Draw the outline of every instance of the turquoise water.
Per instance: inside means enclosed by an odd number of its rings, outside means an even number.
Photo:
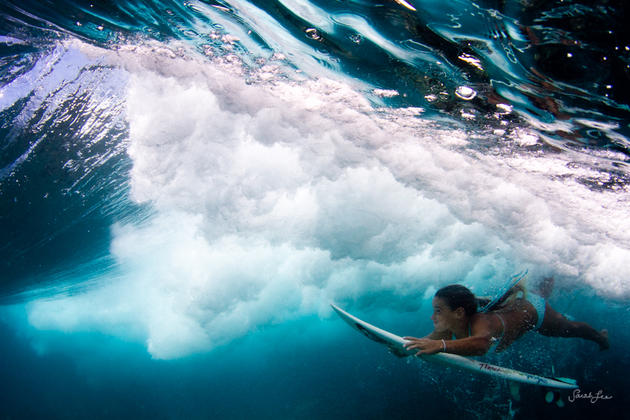
[[[2,418],[454,418],[584,418],[612,415],[625,406],[629,360],[626,354],[630,268],[628,99],[630,44],[623,2],[318,1],[4,2],[0,7],[0,346],[1,414]],[[402,335],[423,335],[430,331],[430,299],[437,288],[458,281],[481,295],[492,294],[511,274],[528,268],[531,288],[545,275],[557,278],[550,303],[562,313],[610,331],[611,349],[600,353],[593,342],[528,335],[500,354],[486,356],[484,360],[534,373],[576,378],[583,392],[613,397],[593,403],[562,394],[563,407],[545,401],[545,390],[524,386],[518,390],[503,382],[392,356],[342,323],[328,306],[332,301],[362,318]]]

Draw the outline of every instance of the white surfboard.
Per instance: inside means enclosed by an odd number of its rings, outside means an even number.
[[[566,378],[550,378],[527,373],[482,362],[462,356],[446,353],[438,353],[431,355],[421,355],[417,357],[429,362],[447,365],[479,373],[506,379],[512,381],[559,389],[575,389],[579,388],[574,380]],[[344,311],[335,305],[331,305],[337,314],[347,323],[370,339],[388,347],[395,353],[407,356],[414,355],[418,351],[405,349],[404,345],[406,341],[401,337],[365,322]]]

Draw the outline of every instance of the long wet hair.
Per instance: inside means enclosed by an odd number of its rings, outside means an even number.
[[[451,310],[455,310],[460,307],[464,309],[466,316],[473,316],[477,311],[478,303],[474,294],[466,287],[459,285],[450,285],[440,289],[436,292],[435,296],[445,301],[448,306]]]
[[[467,288],[461,285],[450,285],[442,288],[436,292],[435,296],[444,300],[451,310],[455,310],[460,307],[464,309],[466,316],[471,316],[478,312],[478,308],[483,307],[489,303],[492,299],[485,297],[477,297]],[[517,295],[519,291],[525,291],[524,287],[519,284],[510,289],[501,299],[488,310],[495,310],[507,306]]]

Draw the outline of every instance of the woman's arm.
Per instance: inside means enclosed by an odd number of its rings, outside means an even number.
[[[422,338],[425,339],[439,340],[443,339],[447,340],[451,339],[452,335],[451,331],[442,332],[438,332],[434,331]]]
[[[490,347],[491,343],[490,337],[476,336],[453,340],[443,340],[419,339],[411,337],[403,337],[409,342],[404,346],[408,350],[419,350],[415,355],[430,354],[434,354],[439,352],[443,352],[466,356],[477,356],[485,354]]]
[[[404,347],[408,350],[419,350],[415,355],[430,354],[434,354],[439,352],[443,352],[460,355],[469,356],[476,356],[485,354],[490,347],[491,341],[489,336],[474,336],[466,338],[453,340],[442,339],[438,340],[425,338],[403,337],[407,342]]]
[[[467,356],[476,356],[485,354],[491,346],[491,333],[486,320],[478,318],[474,320],[472,327],[472,336],[460,339],[450,340],[450,336],[444,337],[444,334],[437,334],[434,332],[423,338],[407,337],[403,337],[407,342],[404,347],[408,350],[419,350],[415,355],[428,354],[433,354],[441,352]]]
[[[440,340],[443,338],[451,338],[451,332],[447,332],[439,333],[434,331],[426,336],[420,339],[415,338],[414,340],[422,340],[426,339],[433,340]],[[411,354],[406,353],[395,347],[390,347],[390,352],[395,355],[399,357],[407,357]],[[408,340],[412,337],[404,337],[405,340]]]

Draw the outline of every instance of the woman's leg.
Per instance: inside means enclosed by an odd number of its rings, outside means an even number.
[[[543,322],[538,332],[543,335],[557,337],[575,337],[593,341],[600,345],[600,350],[604,350],[609,347],[608,334],[607,330],[597,331],[587,323],[571,321],[561,314],[553,309],[550,305],[546,304]]]

